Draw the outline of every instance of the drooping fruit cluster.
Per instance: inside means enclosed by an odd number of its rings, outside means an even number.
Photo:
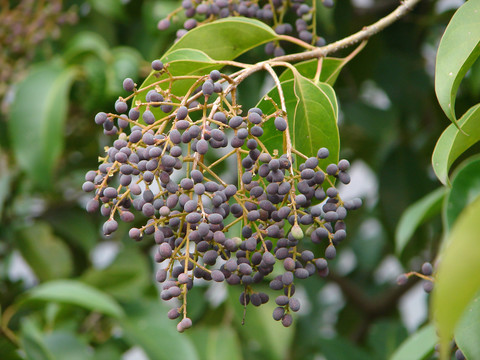
[[[182,0],[182,6],[171,13],[165,19],[159,20],[158,27],[161,30],[165,30],[170,27],[172,20],[179,16],[176,15],[183,12],[186,19],[183,24],[183,28],[178,30],[176,34],[178,40],[190,30],[202,24],[214,21],[218,19],[235,16],[240,16],[257,19],[272,26],[278,35],[292,35],[311,45],[320,46],[325,45],[325,40],[317,35],[315,27],[312,23],[315,14],[315,7],[304,0],[274,0],[270,1],[252,0]],[[267,43],[265,50],[268,55],[281,56],[286,54],[281,46],[280,41]],[[287,13],[295,15],[294,26],[286,20]],[[333,0],[322,0],[324,6],[329,7],[333,6]]]
[[[144,226],[129,229],[130,238],[138,241],[151,234],[158,245],[154,260],[162,265],[155,277],[163,285],[161,299],[179,298],[183,305],[168,312],[171,319],[183,316],[177,327],[180,332],[191,326],[186,310],[186,298],[196,279],[213,280],[243,287],[240,303],[259,306],[269,300],[268,294],[255,291],[255,285],[268,278],[272,289],[282,291],[275,301],[277,305],[272,317],[288,327],[292,322],[291,312],[299,311],[300,304],[295,295],[294,278],[304,279],[317,273],[325,277],[328,273],[328,261],[336,257],[336,247],[346,236],[345,218],[350,210],[356,209],[362,204],[360,199],[345,201],[341,199],[335,185],[337,179],[344,184],[350,183],[348,160],[333,161],[324,170],[318,163],[329,157],[329,151],[322,147],[310,158],[291,147],[286,111],[276,106],[274,112],[266,114],[260,108],[251,108],[245,114],[237,102],[236,89],[244,78],[245,70],[228,76],[216,70],[204,76],[173,76],[167,66],[158,60],[151,63],[157,80],[139,90],[131,79],[124,80],[124,89],[133,93],[127,98],[120,98],[115,105],[116,113],[98,113],[94,122],[103,126],[105,134],[119,136],[106,151],[98,169],[87,172],[83,190],[95,193],[87,205],[88,212],[100,211],[107,219],[102,228],[108,236],[118,229],[118,220],[132,222],[138,212],[145,221]],[[283,134],[283,148],[270,150],[262,141],[266,122],[274,122],[274,131]],[[271,279],[270,275],[277,261],[283,265],[283,274]],[[308,237],[320,256],[309,250],[301,250]],[[218,169],[223,162],[232,170],[223,176]],[[127,103],[134,96],[130,110]]]

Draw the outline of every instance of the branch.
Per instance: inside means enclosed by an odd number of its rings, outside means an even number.
[[[294,62],[308,60],[314,58],[326,57],[329,54],[356,44],[369,38],[378,33],[398,20],[414,8],[413,7],[421,0],[404,0],[393,12],[369,26],[364,27],[362,30],[345,38],[325,46],[306,52],[281,56],[271,60],[277,61]]]

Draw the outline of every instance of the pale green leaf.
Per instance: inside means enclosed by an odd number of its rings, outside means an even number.
[[[430,324],[425,326],[409,337],[405,340],[395,352],[389,360],[421,360],[428,359],[428,356],[432,354],[435,346],[438,340],[435,333],[435,329],[433,325]]]
[[[121,318],[124,314],[123,310],[113,298],[107,294],[95,288],[76,280],[54,280],[39,285],[27,293],[27,297],[22,301],[22,305],[32,301],[38,301],[55,302],[79,306],[89,310],[99,312],[117,318]]]
[[[402,215],[399,221],[396,229],[395,238],[396,250],[397,254],[401,254],[416,230],[421,224],[437,214],[440,213],[442,204],[447,190],[443,187],[442,187],[430,193],[407,208]]]
[[[449,350],[448,345],[461,315],[480,287],[480,279],[477,275],[480,271],[480,243],[477,238],[480,231],[479,215],[480,211],[480,197],[461,212],[448,237],[445,245],[440,255],[440,262],[438,267],[432,301],[432,311],[440,337],[442,349],[442,359],[446,359]]]
[[[466,357],[468,359],[480,359],[480,343],[479,339],[480,329],[480,296],[476,296],[466,309],[455,331],[455,341],[457,345]]]

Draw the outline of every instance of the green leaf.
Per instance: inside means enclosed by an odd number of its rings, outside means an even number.
[[[124,10],[124,6],[121,0],[89,0],[89,2],[93,8],[101,14],[115,19],[122,19],[125,15]]]
[[[371,360],[371,356],[358,347],[354,345],[347,340],[340,337],[335,337],[337,338],[329,339],[323,338],[319,339],[319,348],[327,360],[346,360],[350,359],[361,360]]]
[[[434,352],[434,348],[438,340],[435,333],[435,329],[433,325],[429,324],[422,328],[405,340],[397,350],[392,356],[389,360],[421,360],[426,359]]]
[[[233,360],[242,360],[242,350],[240,342],[236,333],[231,327],[222,325],[217,327],[208,327],[194,326],[189,332],[190,338],[193,342],[199,354],[200,360],[222,360],[226,359]]]
[[[62,153],[64,138],[64,124],[67,114],[69,89],[76,74],[75,68],[67,68],[57,61],[36,65],[28,76],[18,85],[11,108],[8,124],[9,135],[14,156],[21,169],[26,173],[30,181],[40,188],[45,189],[52,187],[53,177],[53,171]]]
[[[117,318],[121,318],[124,314],[123,310],[115,300],[108,295],[101,291],[88,285],[76,280],[56,280],[44,283],[34,288],[27,293],[27,297],[21,302],[24,304],[33,301],[57,302],[79,306],[89,310],[99,312]]]
[[[324,58],[322,63],[322,67],[319,82],[323,82],[333,86],[340,72],[347,62],[345,59],[333,58]],[[309,79],[313,80],[316,74],[318,61],[317,59],[313,59],[298,63],[294,65],[295,67],[301,75]],[[280,76],[279,78],[281,82],[294,78],[294,74],[290,68],[287,68]]]
[[[132,345],[140,346],[151,359],[160,360],[183,359],[195,360],[199,359],[195,350],[188,336],[178,333],[173,322],[166,317],[166,311],[165,307],[161,305],[159,301],[144,301],[140,302],[133,302],[126,305],[125,308],[127,315],[121,322],[122,327],[126,340]]]
[[[120,300],[131,300],[138,297],[144,291],[147,286],[151,284],[151,273],[148,265],[145,256],[139,252],[138,247],[130,246],[120,252],[110,266],[102,270],[90,269],[83,275],[82,280],[86,283],[102,290]]]
[[[442,204],[448,189],[442,187],[427,195],[408,207],[404,212],[398,223],[396,230],[395,237],[396,250],[397,254],[401,254],[403,250],[408,243],[417,228],[426,221],[439,213],[440,213]]]
[[[72,257],[68,248],[59,238],[54,235],[51,226],[44,222],[37,221],[37,222],[25,228],[21,229],[17,232],[16,246],[21,253],[23,257],[35,273],[39,279],[43,281],[57,278],[69,276],[73,268]]]
[[[447,127],[438,140],[432,156],[432,165],[438,179],[446,186],[449,182],[448,172],[451,166],[456,159],[465,151],[480,140],[480,104],[477,104],[466,112],[458,122],[459,129],[453,124]]]
[[[286,354],[292,343],[294,331],[291,330],[295,325],[295,320],[291,328],[285,328],[279,323],[272,320],[272,313],[276,305],[273,301],[266,303],[260,308],[248,306],[245,316],[245,324],[241,325],[244,318],[244,309],[239,303],[239,298],[241,293],[241,289],[237,287],[228,287],[228,305],[230,309],[234,314],[234,319],[233,323],[243,340],[246,351],[250,351],[258,355],[256,358],[267,360],[276,360],[284,359]],[[271,298],[275,298],[276,294],[268,289],[263,289]]]
[[[93,359],[93,352],[91,352],[86,342],[79,340],[79,335],[64,331],[54,331],[54,332],[46,334],[43,340],[47,348],[53,355],[55,359],[84,360],[89,360]]]
[[[480,196],[480,158],[478,156],[468,159],[464,162],[454,176],[452,182],[452,187],[447,197],[444,209],[444,224],[447,232],[451,229],[453,225],[458,218],[462,211],[467,206]]]
[[[123,46],[114,48],[111,52],[113,60],[108,63],[107,74],[107,89],[112,96],[118,96],[118,94],[126,94],[126,93],[122,85],[123,81],[127,76],[135,80],[138,76],[139,69],[143,59],[140,53],[136,49],[129,47]]]
[[[480,223],[478,214],[480,213],[480,198],[473,202],[459,215],[440,255],[441,261],[438,267],[432,299],[432,311],[440,339],[442,359],[446,359],[449,351],[448,345],[461,315],[480,287],[480,279],[477,275],[480,271],[480,243],[477,238],[480,231]]]
[[[81,31],[69,40],[65,50],[62,53],[63,57],[67,63],[73,62],[77,63],[79,58],[85,54],[93,54],[106,62],[109,59],[110,55],[108,42],[101,36],[97,33],[88,31]]]
[[[399,321],[389,320],[381,320],[371,326],[368,335],[368,344],[372,349],[378,360],[389,359],[401,343],[408,335],[406,329]]]
[[[42,337],[42,334],[38,328],[33,321],[27,318],[24,318],[21,324],[21,331],[20,342],[21,348],[25,351],[27,360],[55,360],[55,357],[50,353],[45,344]]]
[[[480,54],[480,48],[478,45],[480,41],[480,0],[469,0],[457,10],[447,27],[440,42],[437,54],[435,76],[435,89],[438,100],[443,110],[449,119],[456,124],[455,105],[455,99],[458,88],[463,78]]]
[[[480,343],[478,339],[480,332],[480,296],[476,296],[466,309],[455,331],[455,342],[467,359],[480,359]]]
[[[202,51],[215,60],[226,60],[233,59],[245,52],[260,45],[278,38],[277,34],[268,26],[258,20],[241,17],[230,17],[205,24],[190,31],[185,35],[169,49],[166,55],[178,49],[197,49]]]
[[[2,218],[3,209],[6,201],[11,194],[11,184],[13,177],[12,171],[9,167],[8,160],[8,155],[4,152],[0,150],[0,174],[2,174],[0,177],[0,218]]]
[[[326,147],[330,150],[330,158],[320,161],[320,166],[325,167],[332,162],[338,161],[339,147],[339,138],[336,114],[336,99],[332,88],[327,84],[316,85],[305,77],[299,75],[294,79],[281,83],[288,115],[288,121],[292,143],[295,148],[307,156],[315,156],[319,148]],[[261,140],[269,150],[277,149],[282,152],[284,132],[277,131],[272,120],[264,124],[264,134]],[[270,101],[264,98],[258,105],[266,114],[276,111]],[[268,94],[276,103],[280,103],[278,92],[275,87]],[[330,99],[335,100],[334,105]]]

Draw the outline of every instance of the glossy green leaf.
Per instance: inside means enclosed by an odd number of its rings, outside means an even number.
[[[127,341],[136,346],[140,346],[151,359],[160,360],[183,359],[198,360],[199,358],[188,336],[177,332],[175,323],[170,320],[166,317],[166,309],[157,301],[145,301],[130,303],[124,307],[127,315],[121,322],[125,337]]]
[[[67,68],[57,61],[36,65],[26,78],[17,87],[14,100],[11,107],[8,125],[9,135],[14,156],[21,169],[26,173],[30,181],[40,188],[46,189],[51,187],[53,171],[62,153],[64,138],[64,124],[67,114],[69,89],[76,74],[75,68]]]
[[[430,355],[434,352],[434,348],[438,340],[435,333],[435,329],[433,325],[426,325],[415,333],[406,339],[395,352],[389,360],[421,360],[428,359]]]
[[[289,126],[292,143],[295,148],[307,156],[315,156],[319,148],[326,147],[330,150],[330,158],[320,161],[320,166],[325,167],[330,163],[338,161],[339,147],[339,138],[335,108],[330,99],[334,100],[335,96],[332,88],[327,84],[321,85],[326,91],[303,76],[299,75],[294,79],[281,83],[287,109]],[[264,124],[264,134],[261,140],[269,150],[277,149],[283,152],[283,141],[284,133],[276,130],[272,120]],[[264,98],[258,105],[266,114],[276,111],[270,101]],[[280,103],[278,92],[276,88],[267,93],[276,103]]]
[[[427,195],[408,207],[402,215],[399,221],[396,229],[395,238],[396,250],[397,254],[401,254],[403,250],[408,243],[417,228],[423,223],[434,216],[440,213],[442,205],[447,189],[442,187]]]
[[[480,211],[480,198],[472,202],[459,216],[447,239],[445,246],[440,255],[441,260],[438,267],[432,301],[432,312],[434,317],[442,348],[442,359],[446,359],[449,351],[448,345],[461,315],[480,287],[480,279],[477,275],[480,271],[480,243],[477,238],[480,231],[479,215]]]
[[[476,296],[466,309],[455,331],[455,341],[457,345],[461,350],[467,359],[480,359],[480,343],[479,339],[480,329],[480,296]]]
[[[151,271],[144,255],[140,253],[138,247],[130,246],[121,251],[114,260],[107,268],[99,270],[95,269],[88,269],[81,279],[86,283],[97,288],[101,289],[105,292],[123,301],[128,300],[133,300],[143,293],[146,287],[151,284],[152,279]]]
[[[322,67],[320,75],[320,82],[323,82],[333,86],[340,72],[347,62],[343,59],[335,58],[324,58],[322,63]],[[318,61],[317,59],[313,59],[298,63],[294,65],[298,72],[303,76],[309,79],[313,80],[316,74]],[[287,68],[279,77],[280,81],[285,81],[294,78],[294,74],[290,68]]]
[[[432,165],[438,179],[446,186],[449,182],[449,178],[448,174],[451,166],[458,157],[469,148],[480,140],[480,103],[467,111],[458,122],[461,131],[452,123],[442,134],[439,138],[435,147],[432,157]]]
[[[480,46],[478,46],[480,39],[480,0],[469,0],[457,10],[447,27],[440,42],[437,54],[435,74],[435,89],[438,100],[443,110],[447,116],[452,122],[456,123],[455,105],[456,93],[461,82],[467,72],[480,54]]]
[[[233,360],[243,360],[242,353],[241,344],[236,332],[230,327],[222,325],[221,326],[209,327],[200,327],[202,326],[193,327],[189,332],[190,338],[194,344],[199,356],[200,360],[222,360],[226,359]]]
[[[18,231],[17,234],[16,245],[25,260],[32,269],[38,278],[42,281],[69,276],[73,267],[73,262],[71,254],[67,246],[57,237],[53,233],[52,229],[49,224],[39,221],[31,225]]]
[[[76,334],[65,331],[54,331],[54,332],[46,334],[43,340],[46,347],[55,359],[84,360],[93,360],[93,353],[85,341],[81,341],[78,335]]]
[[[233,59],[245,52],[264,43],[277,39],[277,34],[268,26],[259,20],[241,17],[230,17],[205,24],[190,31],[185,35],[168,50],[167,55],[172,52],[179,49],[197,49],[202,51],[215,60],[226,60]]]
[[[55,280],[38,285],[26,294],[27,296],[22,303],[27,303],[33,301],[57,302],[79,306],[89,310],[99,312],[117,318],[121,318],[124,314],[123,310],[115,300],[107,294],[91,286],[76,280]]]
[[[452,181],[452,187],[447,197],[444,209],[444,224],[447,231],[449,231],[463,210],[467,206],[480,196],[480,159],[477,155],[477,157],[467,159],[455,175]]]

